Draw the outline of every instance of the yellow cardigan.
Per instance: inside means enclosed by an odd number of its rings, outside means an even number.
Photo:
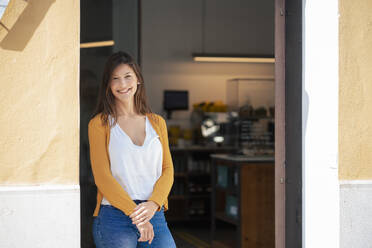
[[[88,134],[89,140],[91,165],[95,183],[97,187],[97,204],[93,216],[97,216],[99,212],[100,206],[103,196],[115,207],[119,209],[129,216],[137,205],[130,197],[128,193],[124,189],[111,174],[108,147],[110,135],[110,131],[109,124],[103,125],[101,118],[102,113],[100,113],[91,119],[88,125]],[[153,127],[159,136],[163,151],[162,174],[156,182],[154,186],[153,191],[149,199],[155,202],[160,206],[156,211],[160,211],[162,205],[164,205],[164,211],[168,211],[168,199],[167,199],[174,181],[174,169],[169,147],[167,127],[164,118],[157,114],[153,113],[146,113],[147,116]]]

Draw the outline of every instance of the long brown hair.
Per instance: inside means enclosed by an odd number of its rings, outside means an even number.
[[[118,122],[117,121],[117,112],[115,106],[115,97],[112,93],[110,86],[111,75],[114,70],[118,65],[122,64],[126,64],[131,67],[135,74],[140,84],[137,85],[137,89],[134,96],[134,105],[135,111],[139,114],[145,115],[147,113],[153,113],[147,103],[145,88],[143,77],[141,73],[140,68],[131,55],[123,51],[119,51],[111,55],[106,62],[104,69],[102,81],[99,92],[98,97],[96,108],[92,117],[96,116],[97,114],[102,113],[101,120],[105,126],[108,122],[108,115],[114,116],[114,123]]]

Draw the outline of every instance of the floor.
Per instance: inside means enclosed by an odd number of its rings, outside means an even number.
[[[177,248],[211,248],[210,241],[210,227],[196,224],[190,225],[178,223],[167,223],[171,231],[173,236],[176,243]]]

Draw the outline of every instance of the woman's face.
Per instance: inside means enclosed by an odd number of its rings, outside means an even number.
[[[116,67],[112,73],[110,80],[110,87],[113,95],[115,96],[116,100],[123,101],[131,101],[137,89],[137,86],[138,80],[135,73],[131,67],[129,65],[125,64],[121,64]]]

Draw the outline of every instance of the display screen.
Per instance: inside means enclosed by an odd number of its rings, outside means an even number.
[[[163,98],[164,106],[164,110],[188,110],[188,91],[181,91],[169,90],[165,90],[164,93],[164,100]]]

